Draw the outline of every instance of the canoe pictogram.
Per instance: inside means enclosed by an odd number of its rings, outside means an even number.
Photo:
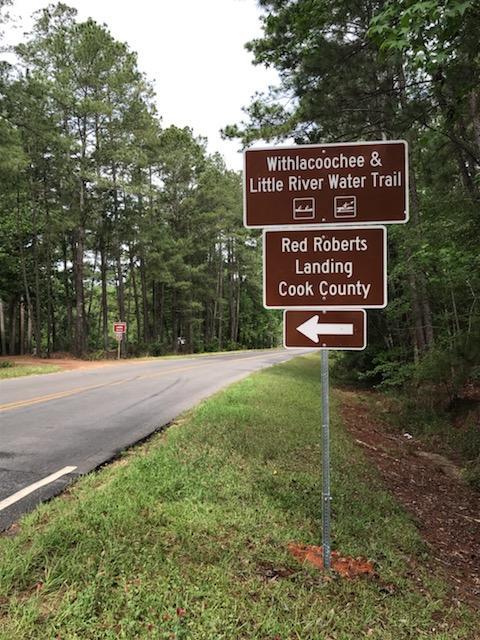
[[[293,198],[293,220],[309,220],[315,218],[315,199],[310,197],[306,198]]]

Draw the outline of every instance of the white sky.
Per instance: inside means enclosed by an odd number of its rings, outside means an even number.
[[[96,21],[107,25],[115,38],[127,42],[132,50],[138,53],[139,67],[153,83],[157,93],[158,109],[164,125],[190,126],[196,135],[206,136],[209,141],[208,149],[211,153],[218,151],[223,155],[229,168],[242,169],[242,159],[238,141],[223,141],[218,131],[227,124],[239,122],[242,118],[242,106],[247,106],[254,91],[266,89],[268,85],[277,83],[277,72],[251,65],[251,54],[244,49],[244,44],[261,33],[258,9],[255,0],[128,0],[63,0],[67,4],[78,9],[78,19],[83,20],[90,16]],[[13,0],[12,17],[19,17],[16,27],[9,25],[4,29],[7,42],[14,43],[21,40],[24,31],[28,30],[31,24],[29,17],[33,12],[49,4],[48,0]]]

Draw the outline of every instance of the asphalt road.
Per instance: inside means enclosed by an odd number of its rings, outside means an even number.
[[[22,514],[31,510],[39,503],[59,493],[79,475],[84,474],[116,456],[119,452],[150,434],[219,389],[259,369],[285,361],[306,351],[267,350],[197,357],[182,357],[171,359],[127,362],[91,369],[72,371],[0,381],[0,531],[5,530]]]

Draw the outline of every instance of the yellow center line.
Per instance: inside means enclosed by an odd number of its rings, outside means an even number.
[[[183,371],[199,368],[205,366],[209,366],[207,365],[211,363],[204,363],[200,364],[182,367],[180,367],[150,374],[147,374],[139,376],[135,379],[147,379],[162,376],[167,374],[172,373]]]
[[[147,379],[162,376],[170,373],[195,369],[205,366],[213,365],[218,363],[210,361],[199,364],[176,368],[150,374],[146,374],[138,377],[135,379]],[[227,362],[259,359],[265,357],[264,355],[257,355],[259,356],[237,357],[233,357],[226,361]],[[285,354],[275,354],[275,356],[281,355]]]
[[[93,385],[78,387],[72,389],[23,400],[20,400],[8,403],[0,404],[0,412],[8,411],[29,406],[36,404],[60,399],[88,391],[104,387],[109,387],[137,380],[148,379],[207,366],[218,364],[211,361],[182,367],[172,368],[159,372],[126,378],[108,383],[102,383]],[[233,357],[228,360],[222,362],[227,362],[249,360],[254,360],[264,358],[265,354],[264,355],[241,357]],[[285,354],[273,354],[278,357]]]
[[[64,391],[36,397],[29,399],[11,402],[0,405],[0,411],[6,411],[20,407],[40,403],[65,397],[88,390],[107,386],[104,384],[98,384],[89,386],[79,387]]]

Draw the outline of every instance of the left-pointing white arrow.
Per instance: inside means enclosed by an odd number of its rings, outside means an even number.
[[[319,322],[319,315],[315,315],[310,318],[299,326],[297,328],[298,331],[315,343],[319,343],[319,335],[353,335],[353,323],[325,323]]]

